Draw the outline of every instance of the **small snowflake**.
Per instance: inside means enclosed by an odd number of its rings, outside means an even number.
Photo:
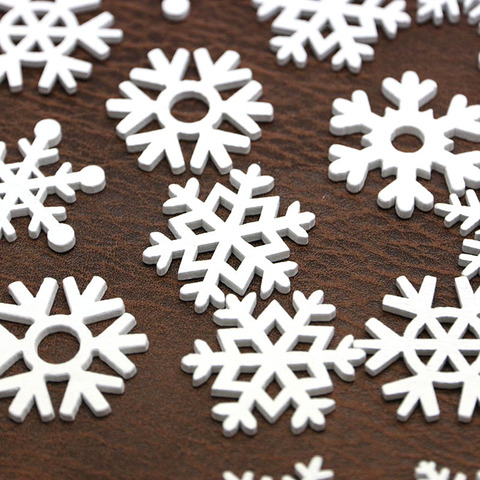
[[[107,284],[99,277],[94,277],[82,294],[72,276],[62,281],[71,314],[50,315],[58,288],[57,282],[51,278],[45,279],[36,296],[32,295],[22,282],[11,283],[9,290],[17,305],[0,303],[0,320],[29,325],[24,338],[20,339],[0,325],[0,375],[4,373],[21,358],[28,368],[28,372],[0,378],[0,397],[14,397],[9,409],[10,418],[22,423],[35,402],[42,421],[51,421],[55,416],[47,386],[47,382],[68,382],[60,409],[60,417],[64,420],[73,421],[83,400],[97,417],[110,414],[111,408],[101,392],[119,394],[124,392],[124,381],[117,376],[96,373],[88,371],[94,357],[98,357],[124,378],[132,378],[136,372],[135,366],[125,355],[147,351],[148,347],[147,337],[142,334],[129,334],[136,324],[134,317],[126,313],[122,299],[102,300]],[[80,348],[74,357],[64,363],[50,363],[39,357],[38,346],[47,336],[61,332],[75,336]],[[119,317],[98,335],[94,337],[87,325],[114,319]]]
[[[374,377],[402,356],[412,376],[383,385],[382,391],[386,400],[404,399],[397,411],[397,418],[405,422],[419,404],[427,421],[435,421],[439,418],[440,412],[435,389],[463,389],[458,410],[458,419],[463,422],[469,422],[480,399],[480,318],[480,288],[474,293],[467,277],[455,278],[460,307],[432,307],[436,283],[434,277],[426,276],[418,293],[406,277],[401,277],[396,281],[402,297],[387,295],[383,301],[383,309],[410,320],[403,334],[399,335],[374,317],[366,323],[366,329],[373,339],[355,341],[354,346],[374,355],[366,362],[367,372]]]
[[[361,143],[364,148],[359,149],[337,144],[331,146],[329,153],[331,164],[329,168],[329,178],[334,181],[346,181],[348,190],[354,194],[363,189],[369,170],[380,168],[383,177],[392,176],[397,178],[379,192],[377,203],[382,208],[390,208],[395,204],[397,215],[403,218],[410,218],[416,206],[423,211],[431,210],[434,203],[433,195],[416,179],[421,178],[430,179],[432,169],[444,175],[449,191],[463,196],[466,187],[480,188],[480,155],[478,151],[456,154],[452,153],[454,145],[453,136],[474,142],[480,142],[480,105],[467,106],[467,99],[462,95],[456,95],[452,98],[447,114],[439,118],[434,118],[432,109],[421,112],[420,108],[434,98],[437,92],[437,84],[431,80],[420,81],[417,73],[410,71],[403,74],[401,82],[387,77],[382,84],[382,92],[398,109],[387,108],[383,117],[372,112],[367,94],[360,90],[353,92],[352,100],[336,99],[333,104],[333,116],[330,123],[330,129],[333,134],[342,136],[358,133],[363,134]],[[421,148],[414,152],[404,152],[396,148],[392,142],[398,137],[405,134],[415,136],[423,142]]]
[[[66,219],[65,207],[47,207],[43,205],[48,195],[55,194],[68,203],[76,201],[75,190],[81,189],[84,193],[91,194],[99,192],[105,187],[105,173],[99,166],[87,166],[79,172],[72,172],[71,163],[63,163],[54,176],[46,176],[40,171],[40,167],[58,162],[58,150],[51,147],[58,145],[61,139],[61,128],[59,123],[53,120],[41,120],[35,127],[35,139],[32,144],[25,138],[19,140],[18,147],[25,160],[17,163],[5,164],[6,148],[4,143],[0,141],[0,238],[2,234],[10,243],[16,239],[16,232],[10,221],[13,217],[30,216],[31,220],[28,229],[31,238],[37,238],[42,230],[46,231],[49,246],[58,253],[70,250],[75,245],[75,234],[71,226],[58,222]]]
[[[318,60],[322,61],[335,52],[332,58],[333,70],[339,70],[346,66],[352,72],[357,73],[361,70],[363,60],[373,60],[374,51],[371,45],[378,40],[378,25],[389,39],[395,38],[398,28],[406,28],[410,26],[411,18],[405,11],[406,2],[402,0],[394,0],[385,5],[386,0],[317,0],[253,0],[254,7],[258,9],[257,16],[259,21],[265,21],[277,15],[272,25],[272,31],[281,35],[271,38],[270,45],[272,50],[277,53],[277,61],[281,66],[292,60],[298,68],[304,68],[307,63],[307,45],[311,48]]]
[[[162,8],[164,16],[169,20],[177,22],[185,20],[188,16],[190,12],[190,0],[162,0]]]
[[[323,460],[322,456],[314,456],[308,466],[300,462],[295,465],[295,470],[296,476],[284,475],[281,480],[329,480],[334,478],[334,473],[330,470],[322,470]],[[255,476],[253,471],[246,471],[241,478],[230,472],[224,472],[223,476],[224,480],[254,480]],[[273,477],[267,476],[262,476],[259,480],[273,480]]]
[[[365,356],[362,350],[352,348],[353,336],[346,336],[334,351],[328,348],[334,334],[334,327],[314,324],[330,322],[335,316],[335,306],[323,304],[323,291],[316,291],[308,299],[298,290],[293,296],[293,304],[297,314],[292,318],[276,301],[272,301],[257,318],[252,317],[256,304],[256,294],[252,292],[241,301],[233,295],[227,296],[227,308],[216,312],[214,320],[218,325],[232,328],[219,330],[217,339],[223,351],[215,352],[202,340],[195,340],[195,353],[182,358],[182,369],[188,373],[193,373],[193,386],[201,386],[215,373],[219,373],[212,387],[212,396],[233,399],[237,401],[216,404],[211,413],[215,420],[223,422],[223,432],[225,436],[233,436],[240,428],[249,436],[257,433],[257,420],[253,413],[256,408],[270,423],[274,423],[291,406],[295,411],[291,419],[291,430],[296,434],[303,432],[308,425],[315,430],[322,430],[325,426],[325,415],[332,412],[335,407],[335,401],[323,396],[334,389],[328,370],[333,369],[343,381],[354,381],[355,367],[363,363]],[[273,398],[266,390],[272,383],[280,386],[280,392]],[[269,335],[275,328],[281,335],[274,343]],[[240,374],[249,374],[249,379],[242,379]],[[300,348],[308,344],[308,350]],[[248,348],[247,353],[241,348]]]
[[[437,464],[432,461],[421,461],[416,468],[415,473],[415,479],[418,480],[467,480],[467,476],[462,473],[458,473],[453,477],[451,477],[450,470],[446,468],[437,469]],[[476,480],[480,480],[480,469],[475,476]]]
[[[220,281],[237,293],[243,295],[256,274],[262,277],[261,290],[262,299],[268,298],[275,288],[284,294],[290,291],[290,277],[297,273],[298,265],[291,261],[280,261],[290,257],[290,250],[281,237],[287,236],[298,244],[308,244],[307,231],[315,225],[314,213],[300,211],[300,205],[298,201],[291,204],[284,216],[277,216],[280,203],[280,197],[255,198],[272,190],[274,185],[273,177],[262,175],[259,165],[251,165],[246,174],[237,169],[230,172],[230,182],[239,192],[234,192],[220,184],[216,184],[204,202],[199,199],[199,181],[193,178],[189,180],[184,188],[178,185],[169,185],[170,199],[163,204],[164,213],[178,215],[169,221],[169,227],[176,240],[172,240],[161,233],[153,232],[150,238],[152,246],[145,250],[143,257],[145,264],[156,264],[158,275],[164,276],[171,265],[172,259],[182,257],[178,275],[179,280],[203,278],[201,281],[184,285],[180,291],[180,298],[186,301],[195,301],[195,310],[201,314],[211,302],[217,309],[225,306],[225,295],[218,286]],[[222,206],[230,211],[225,221],[217,215],[217,209]],[[227,262],[235,256],[240,262],[239,268],[234,268]],[[196,259],[201,253],[213,252],[210,259]]]
[[[124,98],[107,100],[106,108],[110,117],[123,119],[117,126],[117,134],[126,141],[128,152],[143,152],[138,159],[139,167],[151,172],[165,156],[174,174],[185,172],[185,162],[179,140],[197,141],[190,163],[191,171],[197,174],[202,173],[210,156],[221,174],[225,174],[233,167],[229,152],[246,154],[250,151],[251,141],[261,138],[261,130],[256,121],[273,121],[273,108],[270,104],[256,101],[262,96],[262,86],[252,79],[251,69],[238,69],[240,55],[233,51],[227,51],[214,63],[207,49],[202,48],[194,51],[193,55],[200,80],[188,80],[184,78],[190,59],[189,51],[179,48],[170,63],[161,49],[152,50],[148,55],[152,68],[135,68],[130,73],[130,80],[120,84],[119,89]],[[172,108],[178,101],[194,98],[208,105],[208,113],[201,119],[194,122],[181,121],[172,114]],[[242,133],[233,133],[220,128],[223,121],[227,121]],[[157,122],[162,129],[137,133],[151,122]],[[159,92],[155,100],[143,92],[140,87]],[[230,91],[242,87],[224,100],[219,91]]]
[[[23,87],[22,67],[44,68],[39,83],[39,91],[44,94],[50,93],[58,79],[68,93],[73,94],[78,89],[75,77],[83,79],[91,77],[92,63],[70,56],[79,45],[91,55],[102,60],[108,57],[110,53],[109,43],[117,43],[122,41],[122,30],[107,28],[114,24],[114,18],[110,13],[104,12],[85,23],[80,25],[75,14],[96,9],[102,0],[63,0],[45,1],[23,0],[0,0],[0,10],[7,11],[0,20],[0,52],[0,83],[6,76],[11,92],[21,91]]]

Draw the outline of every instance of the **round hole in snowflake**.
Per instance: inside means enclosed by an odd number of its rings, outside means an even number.
[[[410,126],[403,126],[392,133],[391,141],[393,146],[398,150],[404,152],[417,152],[423,147],[424,143],[424,135],[421,130],[416,127]]]
[[[187,98],[180,98],[174,101],[171,107],[171,114],[178,120],[182,122],[191,123],[197,122],[203,119],[208,113],[210,109],[209,104],[207,99],[201,95],[192,93],[192,95]]]
[[[50,333],[42,339],[38,347],[38,356],[44,361],[51,364],[59,364],[66,363],[77,355],[80,347],[79,341],[73,333],[58,331],[56,332]]]

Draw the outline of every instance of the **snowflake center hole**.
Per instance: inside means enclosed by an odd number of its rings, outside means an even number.
[[[192,93],[190,97],[186,98],[180,98],[174,101],[171,107],[171,114],[179,121],[186,123],[193,123],[202,120],[208,113],[210,108],[207,99],[200,95]]]
[[[78,339],[73,334],[64,332],[55,332],[49,334],[43,338],[38,347],[38,354],[41,359],[50,364],[60,364],[65,363],[75,357],[79,350],[80,345]]]
[[[394,132],[393,132],[391,140],[393,146],[398,150],[403,152],[407,152],[411,153],[419,151],[424,145],[424,136],[422,131],[415,127],[407,126],[401,128]]]

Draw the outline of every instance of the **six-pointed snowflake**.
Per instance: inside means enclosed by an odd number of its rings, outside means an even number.
[[[237,293],[244,295],[255,274],[262,276],[261,291],[262,299],[268,298],[275,288],[284,294],[290,291],[290,277],[297,273],[298,265],[291,261],[281,261],[289,257],[290,250],[281,237],[287,236],[298,244],[308,244],[307,231],[315,225],[314,213],[300,211],[299,201],[292,203],[284,216],[277,216],[280,202],[279,197],[254,198],[271,191],[275,183],[272,177],[262,175],[259,165],[251,165],[246,174],[237,169],[230,171],[230,182],[239,192],[234,192],[220,184],[216,184],[204,202],[199,199],[199,181],[193,178],[189,180],[184,188],[178,185],[170,185],[169,190],[170,199],[163,204],[163,211],[167,214],[181,214],[169,220],[169,227],[176,240],[172,240],[161,233],[155,232],[150,235],[151,246],[143,254],[144,263],[156,264],[158,276],[166,275],[173,259],[183,257],[177,274],[180,280],[203,278],[200,282],[185,284],[180,291],[180,299],[187,301],[195,301],[195,310],[201,314],[211,302],[217,309],[225,306],[225,295],[217,284],[221,282]],[[219,217],[216,212],[221,205],[231,212],[226,220]],[[231,257],[236,257],[240,262],[240,267],[234,268],[228,262]],[[210,259],[197,258],[201,253],[213,252]],[[249,223],[247,217],[254,218]]]
[[[270,40],[271,49],[277,53],[277,61],[281,66],[292,60],[299,69],[305,67],[307,62],[307,45],[311,48],[318,59],[323,60],[335,52],[332,58],[332,65],[335,71],[345,67],[356,74],[360,71],[363,60],[372,60],[375,52],[370,44],[378,40],[378,25],[388,38],[395,38],[398,28],[409,27],[411,19],[405,11],[406,2],[402,0],[363,0],[359,2],[355,0],[252,0],[257,12],[258,21],[264,21],[278,15],[272,25],[272,32],[280,34]]]
[[[101,300],[107,288],[105,281],[95,276],[82,294],[72,276],[62,281],[71,314],[49,315],[58,289],[58,283],[52,278],[45,279],[36,296],[32,295],[22,282],[11,283],[9,290],[17,305],[0,303],[0,320],[29,325],[24,338],[18,338],[0,325],[0,374],[4,374],[13,364],[22,359],[28,368],[28,372],[0,378],[0,397],[15,397],[10,406],[9,413],[13,421],[22,422],[36,403],[42,421],[51,421],[55,416],[47,386],[47,382],[68,382],[59,413],[63,420],[73,421],[83,400],[97,417],[109,414],[112,409],[101,392],[119,394],[124,392],[124,382],[122,378],[88,371],[94,357],[98,357],[124,378],[132,378],[136,372],[135,366],[125,355],[147,351],[148,347],[147,337],[142,334],[129,334],[136,324],[134,317],[126,313],[122,299]],[[73,335],[79,343],[79,350],[73,358],[62,363],[51,363],[39,357],[38,348],[44,337],[61,332]],[[115,319],[112,323],[97,336],[93,336],[87,325]]]
[[[185,20],[188,16],[190,12],[190,0],[162,0],[162,10],[164,15],[168,20],[177,22]]]
[[[448,468],[437,469],[437,464],[432,461],[421,461],[417,466],[415,472],[415,480],[451,480],[467,480],[466,475],[462,473],[458,473],[452,478],[450,472]],[[480,480],[480,469],[475,476],[476,480]]]
[[[5,164],[6,148],[4,143],[0,141],[0,236],[4,236],[10,242],[16,240],[16,232],[10,221],[13,217],[30,216],[31,220],[28,228],[30,237],[37,238],[42,230],[46,231],[49,247],[58,252],[66,252],[75,245],[75,234],[71,226],[58,222],[66,219],[65,207],[47,207],[43,205],[48,195],[55,194],[70,204],[76,200],[75,190],[81,189],[85,193],[92,194],[101,191],[105,186],[105,174],[99,166],[87,166],[79,172],[72,172],[71,163],[63,163],[54,176],[46,176],[40,171],[40,167],[57,162],[59,158],[58,150],[52,147],[58,145],[61,139],[61,128],[58,122],[51,120],[41,120],[35,127],[35,139],[32,144],[25,138],[19,140],[18,147],[24,159],[22,162]]]
[[[291,406],[295,411],[291,419],[291,429],[296,434],[303,432],[308,425],[315,430],[322,430],[325,426],[325,415],[334,410],[335,401],[323,396],[332,391],[333,385],[328,370],[332,368],[343,381],[354,381],[355,367],[363,363],[365,356],[363,350],[352,348],[353,336],[344,337],[335,350],[328,348],[334,334],[334,327],[329,325],[315,325],[316,322],[327,323],[335,317],[335,306],[323,304],[323,291],[316,291],[308,299],[298,290],[293,296],[293,304],[297,314],[292,318],[276,301],[272,301],[256,319],[253,315],[256,304],[256,294],[252,292],[241,301],[233,295],[227,296],[227,309],[215,312],[214,320],[218,325],[231,328],[218,330],[218,339],[222,351],[215,352],[202,340],[195,340],[195,353],[182,358],[182,370],[193,374],[193,386],[203,385],[213,373],[219,373],[212,387],[212,396],[236,400],[217,404],[212,410],[212,415],[215,420],[223,422],[223,432],[225,436],[232,436],[241,428],[248,436],[257,433],[257,420],[253,413],[256,408],[270,423],[274,423]],[[273,398],[266,390],[272,382],[280,386],[280,392]],[[275,343],[268,335],[275,329],[281,334]],[[243,379],[240,374],[250,374],[249,378]],[[308,349],[300,348],[307,343]]]
[[[419,404],[427,421],[434,421],[439,418],[440,412],[435,389],[462,389],[458,412],[458,419],[463,422],[469,422],[480,399],[480,318],[480,288],[474,293],[467,277],[460,277],[455,279],[460,307],[432,307],[436,283],[435,277],[426,276],[418,293],[406,277],[397,278],[397,285],[403,296],[386,295],[383,301],[383,310],[411,319],[401,336],[373,317],[366,324],[366,329],[373,339],[355,341],[354,345],[373,355],[366,363],[366,370],[371,375],[376,375],[389,366],[399,358],[403,359],[410,372],[411,376],[384,385],[382,389],[384,397],[388,400],[404,399],[397,411],[397,418],[405,422]]]
[[[295,470],[296,476],[284,475],[281,480],[329,480],[334,478],[334,474],[332,470],[322,470],[323,458],[320,456],[313,457],[308,465],[299,462],[295,464]],[[224,473],[223,476],[224,480],[254,480],[255,478],[254,472],[250,471],[245,472],[241,478],[229,471]],[[262,476],[259,480],[273,480],[273,477],[267,476]]]
[[[74,52],[78,45],[95,57],[102,60],[108,57],[110,52],[109,43],[119,43],[122,39],[122,30],[107,28],[114,24],[114,17],[108,12],[104,12],[85,23],[80,25],[75,14],[94,10],[100,6],[102,0],[62,0],[46,1],[24,0],[0,0],[0,10],[7,11],[0,20],[0,83],[6,76],[11,92],[17,92],[23,89],[22,67],[44,68],[38,86],[41,93],[45,94],[50,93],[58,79],[68,93],[73,94],[77,89],[76,78],[86,79],[91,75],[92,63],[69,56]]]
[[[170,63],[161,49],[152,50],[148,55],[152,68],[134,68],[130,74],[130,80],[120,84],[119,89],[124,98],[107,100],[106,108],[111,118],[123,118],[117,127],[117,134],[126,141],[128,152],[143,152],[138,159],[140,168],[149,171],[153,170],[165,156],[174,174],[185,172],[185,162],[179,140],[197,141],[190,163],[191,172],[201,175],[210,156],[220,173],[225,174],[233,167],[229,152],[244,154],[250,153],[251,140],[259,139],[262,131],[256,121],[273,121],[273,108],[270,104],[256,101],[262,94],[262,86],[252,79],[251,69],[236,69],[240,62],[240,55],[232,51],[226,52],[214,63],[207,50],[203,48],[194,51],[193,55],[200,80],[189,80],[184,78],[190,59],[189,51],[179,48]],[[178,101],[194,98],[207,104],[209,112],[201,119],[194,122],[181,121],[172,114],[172,108]],[[222,121],[227,121],[242,133],[229,132],[220,128]],[[137,133],[151,122],[157,122],[161,128],[153,131]],[[140,87],[159,92],[157,98],[150,98]],[[224,100],[219,91],[230,91],[242,87]]]
[[[369,171],[380,167],[383,177],[396,176],[395,180],[378,193],[377,203],[382,208],[389,208],[395,205],[397,214],[403,218],[409,218],[413,213],[415,206],[424,211],[432,209],[434,202],[433,195],[418,181],[417,177],[429,179],[433,169],[443,174],[450,192],[463,195],[467,186],[473,188],[480,188],[480,154],[478,150],[457,154],[452,153],[454,144],[453,136],[475,142],[480,142],[480,105],[467,106],[467,99],[462,95],[456,95],[452,98],[447,114],[439,118],[434,118],[432,110],[421,111],[420,108],[436,96],[437,84],[431,80],[420,81],[417,73],[410,71],[403,74],[401,82],[387,77],[382,84],[382,92],[398,109],[387,108],[383,117],[372,112],[367,94],[360,90],[353,93],[352,100],[336,99],[333,104],[333,116],[330,123],[331,133],[338,135],[348,135],[354,133],[362,133],[362,150],[335,143],[329,150],[329,178],[334,181],[346,180],[348,191],[355,193],[362,189]],[[416,136],[424,144],[416,152],[405,152],[396,148],[392,142],[399,136],[406,134]]]

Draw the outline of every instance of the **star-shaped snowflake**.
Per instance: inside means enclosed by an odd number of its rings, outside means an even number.
[[[223,422],[223,432],[225,436],[232,436],[241,428],[246,434],[253,435],[257,432],[257,420],[253,413],[254,408],[272,424],[291,406],[295,411],[291,419],[291,429],[296,434],[303,432],[308,425],[315,430],[322,430],[325,426],[325,415],[335,410],[335,401],[323,396],[332,391],[333,386],[328,370],[332,368],[343,381],[354,381],[355,368],[366,359],[362,350],[352,348],[353,336],[346,336],[334,351],[328,348],[334,334],[334,327],[315,324],[330,322],[335,316],[335,306],[323,304],[323,291],[316,291],[308,299],[298,290],[293,296],[293,304],[297,314],[292,318],[276,301],[272,301],[257,318],[252,317],[256,304],[256,293],[250,293],[241,301],[233,295],[227,295],[227,309],[216,312],[214,320],[218,325],[231,328],[218,330],[218,339],[222,351],[215,352],[202,340],[195,340],[195,353],[185,356],[182,361],[182,370],[193,374],[193,385],[198,386],[206,382],[212,374],[219,373],[212,387],[212,396],[236,400],[217,404],[212,411],[213,419]],[[274,382],[278,384],[280,391],[273,399],[267,392],[268,386]],[[272,341],[268,334],[275,328],[282,334],[276,342]],[[243,380],[240,374],[249,374],[249,378]],[[309,346],[305,350],[301,344]]]
[[[351,72],[358,73],[364,60],[373,60],[374,51],[370,44],[375,43],[378,38],[378,27],[380,27],[388,38],[395,38],[398,28],[407,28],[412,20],[405,11],[406,2],[402,0],[334,0],[253,0],[254,7],[258,9],[257,16],[259,21],[265,21],[277,15],[272,25],[272,32],[280,34],[270,40],[271,49],[277,53],[277,61],[281,66],[292,60],[300,69],[307,65],[307,47],[311,48],[318,60],[324,60],[334,52],[332,63],[334,70],[339,70],[346,66]]]
[[[200,80],[184,79],[191,55],[184,49],[178,49],[170,62],[161,49],[152,50],[148,55],[152,68],[135,68],[130,73],[130,80],[120,84],[119,89],[124,98],[108,100],[106,106],[109,116],[122,119],[116,129],[119,136],[126,141],[128,152],[142,152],[138,160],[139,168],[151,172],[165,156],[173,173],[178,175],[186,170],[185,162],[179,140],[197,141],[190,163],[190,170],[198,175],[202,173],[210,156],[220,173],[225,174],[233,167],[229,152],[249,154],[251,141],[261,138],[261,131],[257,121],[273,121],[273,108],[270,104],[256,101],[262,96],[262,86],[252,79],[252,71],[246,68],[237,69],[241,56],[233,51],[227,51],[214,63],[207,49],[202,48],[194,51],[193,56]],[[172,109],[178,101],[193,99],[206,103],[209,112],[201,119],[193,122],[179,120],[172,113]],[[220,128],[223,121],[227,121],[242,134],[234,133]],[[153,122],[159,123],[160,129],[139,133],[141,129]],[[153,99],[140,88],[160,93]],[[224,100],[219,92],[237,90]]]
[[[480,142],[480,105],[467,106],[467,99],[462,95],[456,95],[452,98],[447,114],[439,118],[434,118],[432,110],[419,110],[436,96],[437,84],[431,80],[420,81],[417,73],[410,71],[403,74],[401,82],[387,77],[382,84],[382,92],[398,109],[387,108],[383,117],[372,112],[367,94],[360,90],[353,93],[352,100],[336,99],[333,104],[333,116],[330,123],[330,129],[333,134],[343,136],[355,133],[362,133],[362,150],[335,143],[329,150],[329,178],[334,181],[346,181],[348,190],[354,194],[363,189],[369,170],[380,168],[383,177],[392,176],[397,178],[379,192],[377,203],[382,208],[390,208],[395,205],[397,214],[402,218],[410,218],[416,206],[423,211],[431,210],[434,203],[433,195],[416,179],[421,178],[429,179],[433,169],[444,175],[449,191],[461,196],[465,193],[466,186],[473,188],[480,188],[480,150],[456,154],[452,153],[454,145],[453,136],[474,142]],[[396,148],[392,142],[398,137],[405,134],[415,136],[422,142],[421,148],[414,152],[405,152]]]
[[[152,246],[146,249],[143,255],[144,263],[156,264],[158,276],[166,275],[173,259],[183,257],[178,272],[179,280],[204,279],[183,286],[180,291],[180,298],[186,301],[195,301],[195,310],[201,314],[211,302],[217,309],[225,306],[225,295],[218,286],[220,281],[237,293],[244,295],[255,274],[262,277],[261,298],[268,298],[275,289],[285,294],[290,291],[290,277],[297,273],[298,265],[291,261],[282,261],[290,256],[290,250],[281,237],[287,236],[299,245],[308,243],[307,231],[313,227],[316,218],[309,212],[300,212],[300,202],[291,203],[284,216],[277,216],[280,202],[279,197],[254,198],[273,189],[274,182],[272,177],[262,175],[259,165],[251,165],[246,174],[236,169],[230,172],[230,183],[239,190],[237,194],[220,184],[216,184],[204,202],[199,199],[199,182],[193,178],[188,181],[185,187],[170,184],[169,193],[171,199],[164,203],[163,213],[178,215],[169,221],[169,227],[174,236],[175,241],[158,232],[151,233],[150,239]],[[231,212],[226,220],[219,217],[216,212],[221,205]],[[237,269],[231,266],[228,260],[235,257],[240,263]],[[209,259],[197,258],[212,251]]]
[[[75,241],[75,233],[71,226],[59,222],[66,219],[65,207],[45,207],[44,203],[48,195],[55,194],[70,204],[76,200],[75,190],[81,189],[85,193],[91,194],[99,192],[105,187],[105,173],[100,167],[92,165],[86,167],[79,172],[72,172],[72,166],[69,162],[62,164],[54,176],[45,176],[39,169],[43,166],[55,163],[59,160],[58,150],[54,148],[61,141],[61,128],[59,122],[49,119],[40,121],[35,128],[35,139],[32,144],[25,138],[19,140],[18,147],[24,159],[17,163],[5,164],[6,146],[0,141],[0,239],[3,235],[10,243],[16,239],[16,232],[10,220],[15,217],[30,216],[31,220],[28,229],[31,238],[37,238],[42,230],[46,231],[49,247],[58,252],[65,252],[73,248]]]
[[[94,10],[101,4],[101,0],[60,0],[46,1],[24,0],[0,0],[0,10],[6,10],[0,21],[0,83],[6,76],[11,92],[17,92],[23,89],[22,67],[39,68],[44,67],[38,86],[41,93],[46,94],[51,92],[58,79],[68,94],[73,94],[77,89],[76,78],[86,79],[91,75],[92,63],[70,56],[79,45],[94,57],[103,60],[109,56],[110,50],[108,44],[121,42],[123,35],[121,30],[109,28],[115,22],[113,17],[109,12],[104,12],[85,23],[80,25],[75,14]]]
[[[387,295],[383,301],[383,309],[410,320],[401,336],[379,320],[372,318],[366,324],[366,329],[373,339],[355,341],[354,346],[374,355],[366,363],[366,370],[371,375],[376,375],[402,357],[411,374],[409,377],[394,381],[383,386],[382,391],[386,400],[403,399],[397,411],[397,419],[406,422],[417,406],[421,406],[424,415],[428,422],[439,419],[440,412],[435,389],[462,389],[458,412],[458,419],[463,422],[469,422],[477,405],[480,401],[480,321],[480,288],[474,293],[467,277],[455,278],[460,307],[432,307],[436,283],[436,278],[426,276],[418,293],[406,277],[401,277],[396,281],[402,297]]]

